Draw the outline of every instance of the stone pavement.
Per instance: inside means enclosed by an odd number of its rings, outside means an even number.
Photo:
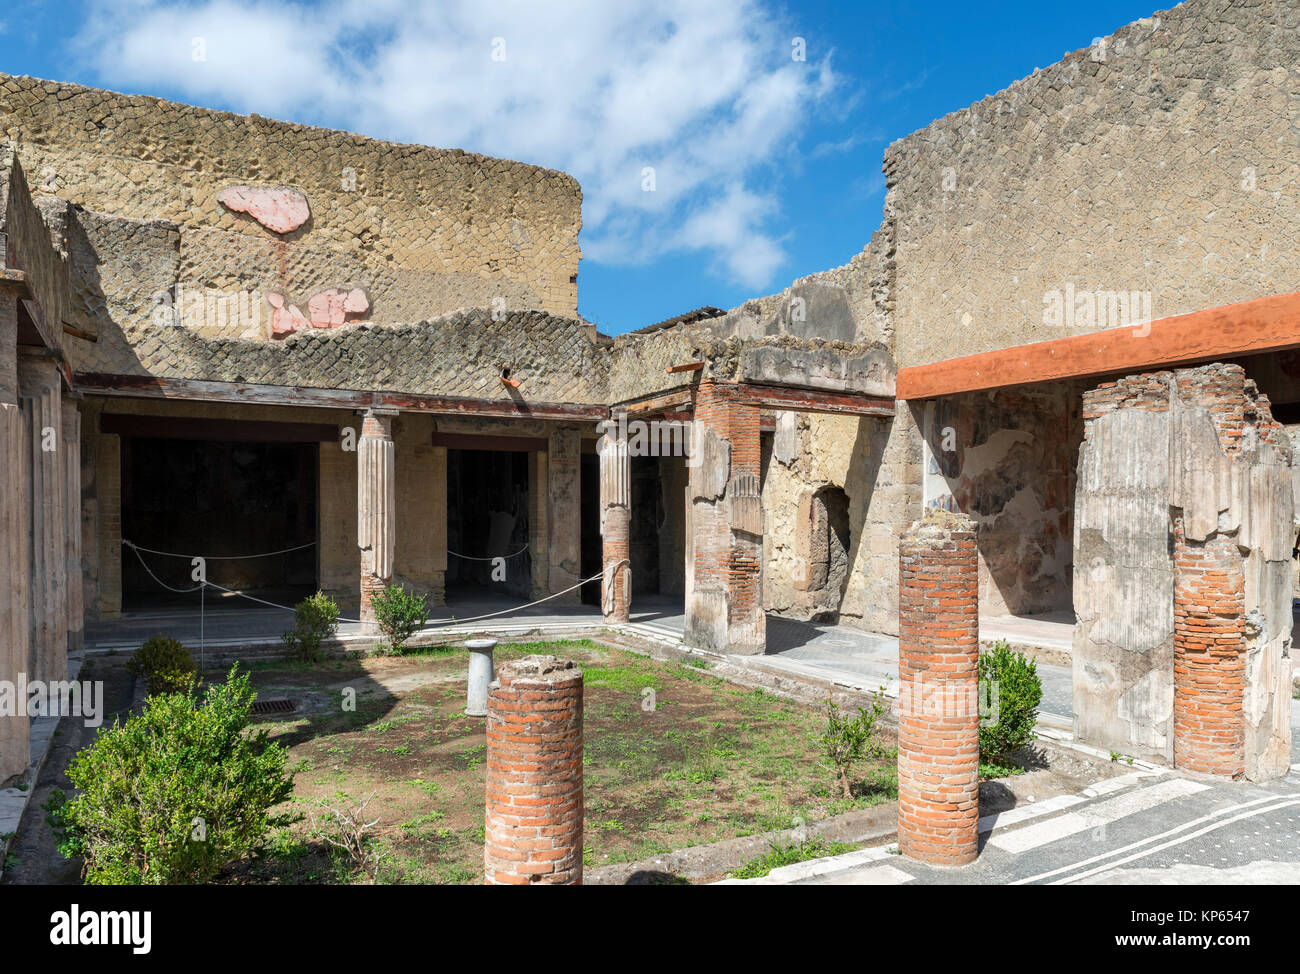
[[[1195,780],[1171,772],[1143,771],[1104,781],[1078,795],[1061,796],[980,820],[980,859],[968,866],[947,869],[922,865],[901,858],[890,845],[783,867],[760,879],[724,882],[765,885],[1040,884],[1300,884],[1300,768],[1298,764],[1286,780],[1263,785]]]

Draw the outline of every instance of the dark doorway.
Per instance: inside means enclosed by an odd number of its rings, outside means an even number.
[[[123,604],[128,611],[197,601],[198,593],[179,595],[164,588],[189,589],[194,588],[192,556],[206,558],[206,577],[211,583],[290,606],[317,589],[318,446],[314,443],[200,441],[162,438],[122,437],[122,537],[141,547],[171,553],[166,555],[123,550]],[[249,607],[247,600],[213,598],[209,589],[208,607],[225,604]]]
[[[630,457],[631,511],[630,538],[630,557],[633,596],[660,593],[660,527],[664,518],[664,510],[659,457]]]
[[[528,549],[529,527],[528,453],[523,451],[447,450],[448,526],[447,588],[449,601],[490,592],[508,594],[526,602],[531,592],[532,553]]]
[[[603,544],[600,532],[600,480],[599,457],[596,453],[582,453],[580,464],[580,543],[581,577],[591,578],[603,571]],[[600,606],[600,578],[583,585],[579,591],[583,604]]]

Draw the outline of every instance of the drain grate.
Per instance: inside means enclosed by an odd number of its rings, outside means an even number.
[[[293,702],[285,697],[279,699],[257,700],[252,704],[251,711],[252,715],[264,716],[279,715],[293,713],[296,708]]]

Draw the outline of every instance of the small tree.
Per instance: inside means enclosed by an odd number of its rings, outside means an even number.
[[[304,660],[315,660],[320,658],[320,649],[323,639],[336,632],[339,612],[336,602],[321,590],[295,605],[295,626],[283,633],[281,638],[288,647]]]
[[[143,713],[99,732],[93,744],[76,754],[66,773],[79,792],[75,798],[48,806],[52,821],[64,831],[59,848],[67,855],[83,855],[85,880],[92,884],[199,884],[211,880],[222,867],[259,849],[272,829],[289,823],[289,816],[272,816],[269,811],[292,795],[293,775],[286,772],[287,748],[267,741],[267,731],[245,735],[254,696],[247,674],[239,677],[232,667],[225,682],[208,687],[198,701],[192,696],[193,683],[182,693],[153,696]]]
[[[372,608],[379,629],[384,638],[380,648],[395,654],[400,654],[405,642],[427,622],[429,609],[425,598],[407,590],[404,586],[394,584],[388,586],[372,599]]]
[[[311,816],[313,832],[321,837],[331,846],[341,851],[347,859],[363,870],[372,882],[377,882],[380,862],[379,854],[371,849],[371,831],[379,821],[379,816],[367,821],[366,808],[377,792],[373,791],[357,804],[348,796],[339,808],[317,799],[317,804],[328,813],[323,824],[316,822],[315,815]]]
[[[1026,745],[1035,738],[1034,729],[1037,719],[1037,709],[1042,699],[1042,685],[1036,671],[1036,663],[1021,653],[1012,651],[1005,640],[999,640],[990,651],[981,652],[979,659],[979,677],[981,684],[981,697],[987,697],[994,707],[987,716],[982,715],[979,737],[981,761],[987,764],[1003,763],[1009,754]]]
[[[887,710],[883,690],[877,690],[872,699],[870,709],[859,708],[857,716],[852,718],[842,714],[832,698],[827,701],[827,727],[822,739],[824,752],[835,767],[844,798],[852,799],[850,775],[854,764],[863,759],[881,757],[884,753],[884,747],[876,738],[877,723]]]

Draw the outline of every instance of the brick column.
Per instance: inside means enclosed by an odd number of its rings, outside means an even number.
[[[600,457],[600,508],[602,547],[601,603],[605,622],[628,622],[630,618],[631,584],[630,547],[630,459],[625,420],[610,421],[603,431],[598,445]]]
[[[978,574],[974,523],[967,517],[935,511],[916,523],[900,538],[898,813],[899,850],[904,856],[935,865],[958,866],[974,861],[978,851],[978,774],[979,752],[978,670]]]
[[[694,574],[686,607],[686,641],[690,645],[731,653],[762,654],[766,647],[766,631],[762,600],[762,515],[760,499],[760,413],[758,405],[742,400],[732,387],[706,379],[697,387],[689,464],[692,556],[687,567]]]
[[[1202,543],[1186,539],[1182,516],[1174,517],[1174,765],[1180,769],[1235,777],[1245,773],[1245,721],[1244,708],[1246,673],[1245,592],[1243,562],[1234,537],[1216,533]]]
[[[358,478],[358,545],[360,553],[360,617],[367,632],[377,631],[372,604],[372,597],[392,582],[395,541],[395,458],[391,426],[395,410],[369,409],[364,414],[361,435],[357,444]]]
[[[583,673],[573,662],[550,656],[531,656],[502,664],[489,690],[486,738],[485,882],[489,884],[581,884],[582,878],[583,822]]]

